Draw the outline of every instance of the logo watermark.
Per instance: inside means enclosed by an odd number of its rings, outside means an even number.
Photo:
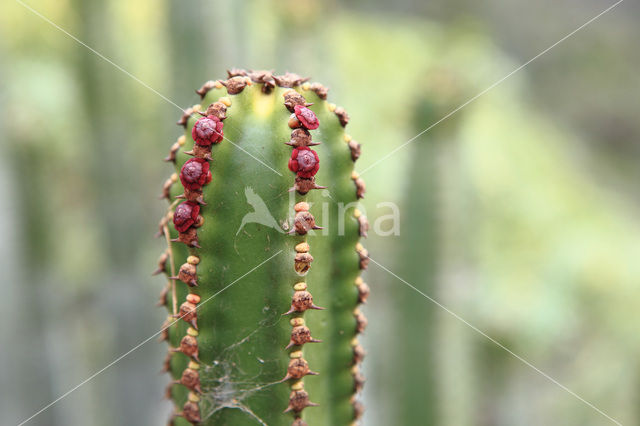
[[[400,235],[400,210],[397,204],[389,201],[377,203],[375,220],[370,228],[365,207],[357,202],[344,203],[336,201],[331,195],[329,190],[325,189],[320,192],[323,200],[319,202],[309,203],[313,208],[316,223],[323,229],[312,231],[327,236],[331,230],[341,236],[345,234],[345,224],[349,221],[357,220],[362,230],[366,223],[365,233],[368,228],[376,235],[384,237]],[[277,220],[272,214],[262,197],[251,187],[245,187],[244,195],[247,203],[252,210],[245,214],[235,235],[239,235],[248,224],[259,224],[276,230],[281,233],[289,233],[293,226],[295,195],[292,191],[289,197],[290,208],[288,217]],[[331,213],[337,209],[337,216]],[[335,227],[332,220],[337,220]]]

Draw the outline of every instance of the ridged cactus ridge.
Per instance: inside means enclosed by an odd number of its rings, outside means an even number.
[[[266,71],[231,70],[227,80],[207,81],[197,92],[203,101],[187,110],[178,122],[186,130],[173,145],[166,160],[175,164],[175,173],[163,184],[163,195],[170,205],[161,221],[159,235],[165,237],[168,247],[160,258],[158,273],[165,273],[168,279],[159,302],[169,311],[162,336],[169,346],[164,368],[173,377],[165,393],[176,405],[169,423],[177,425],[346,425],[357,421],[363,410],[356,396],[365,382],[358,368],[365,354],[357,339],[368,322],[357,306],[366,300],[369,290],[359,275],[367,266],[368,254],[359,241],[369,228],[366,217],[354,206],[365,191],[364,181],[353,171],[361,146],[344,131],[349,119],[344,109],[327,102],[327,88],[290,73],[278,77]]]

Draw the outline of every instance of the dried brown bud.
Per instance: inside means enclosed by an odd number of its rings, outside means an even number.
[[[256,71],[252,70],[249,74],[249,78],[254,82],[259,84],[263,84],[262,91],[263,93],[268,94],[272,91],[275,86],[275,83],[273,77],[272,71],[266,70],[260,70]]]
[[[284,314],[286,315],[295,312],[303,312],[309,309],[313,309],[320,310],[324,309],[313,304],[313,298],[310,292],[303,290],[295,291],[292,299],[292,303],[289,311]]]
[[[177,124],[182,126],[186,128],[189,119],[194,112],[193,107],[192,109],[191,107],[184,110],[182,115],[180,119],[178,120]]]
[[[213,116],[221,120],[225,120],[226,116],[227,106],[223,103],[218,101],[214,103],[210,104],[206,111],[203,115],[208,117],[209,116]]]
[[[181,352],[190,357],[198,361],[198,344],[197,339],[193,336],[187,334],[181,339],[179,349],[178,347],[177,351]]]
[[[364,385],[365,381],[365,380],[364,376],[360,373],[359,369],[355,368],[353,373],[354,383],[354,392],[359,393],[362,389]]]
[[[171,400],[173,396],[172,394],[172,390],[174,383],[175,382],[171,382],[165,387],[164,398],[168,400]]]
[[[359,401],[354,401],[353,403],[354,415],[354,419],[357,420],[361,418],[364,412],[364,405]]]
[[[157,306],[166,306],[167,300],[167,295],[170,287],[166,286],[161,290],[157,304]]]
[[[337,107],[334,112],[338,118],[340,122],[340,124],[344,127],[348,124],[349,120],[349,116],[343,107]]]
[[[360,248],[362,249],[358,250],[358,254],[360,258],[360,269],[363,270],[367,269],[369,262],[369,255],[368,250],[364,249],[366,248]]]
[[[369,287],[366,283],[362,282],[357,286],[358,290],[359,303],[366,303],[366,301],[368,297],[370,292],[370,288]]]
[[[181,265],[178,275],[178,279],[191,287],[197,286],[197,273],[196,266],[189,263],[185,263]]]
[[[162,342],[163,341],[168,341],[169,339],[169,328],[172,323],[173,322],[171,317],[167,317],[161,326],[161,331],[159,336],[158,341]]]
[[[322,99],[325,100],[327,99],[328,89],[321,84],[316,82],[317,83],[312,83],[310,86],[310,90],[311,90],[316,93],[317,96]]]
[[[200,247],[198,243],[197,232],[196,228],[190,227],[184,232],[180,232],[178,239],[173,239],[170,241],[177,242],[181,242],[189,246],[194,247]]]
[[[289,142],[285,142],[286,144],[294,147],[313,146],[319,145],[321,143],[312,142],[312,138],[308,130],[303,128],[297,128],[292,131],[291,135],[291,139]]]
[[[169,256],[167,252],[163,252],[158,259],[157,263],[159,268],[155,271],[154,271],[152,275],[157,275],[166,271],[166,263],[168,260]]]
[[[356,141],[352,139],[348,144],[349,147],[351,152],[351,157],[354,162],[360,157],[361,153],[361,144]]]
[[[176,197],[176,199],[185,199],[189,201],[195,202],[201,205],[207,205],[204,201],[203,195],[203,191],[200,189],[193,189],[185,188],[182,195]]]
[[[179,309],[178,318],[180,318],[191,325],[194,329],[198,330],[197,323],[197,308],[195,304],[186,301],[181,304]]]
[[[195,92],[199,95],[200,95],[201,99],[203,99],[209,91],[215,87],[216,82],[212,80],[210,80],[206,82]]]
[[[356,323],[356,332],[359,333],[363,333],[366,328],[367,324],[368,326],[368,321],[366,317],[361,312],[357,312],[355,315]]]
[[[163,366],[161,371],[165,373],[169,371],[170,369],[170,364],[172,355],[172,351],[168,351],[163,362]]]
[[[291,334],[291,339],[289,345],[286,347],[287,349],[294,345],[299,346],[303,345],[310,342],[314,343],[321,341],[311,337],[311,334],[309,328],[303,325],[299,326],[293,327]]]
[[[275,81],[278,86],[283,87],[292,88],[297,86],[310,79],[308,78],[304,78],[298,75],[293,73],[288,72],[283,75],[279,76],[273,76]]]
[[[308,393],[304,390],[295,390],[290,393],[289,405],[285,411],[286,412],[292,411],[296,412],[300,412],[305,408],[309,406],[317,406],[317,404],[310,402]]]
[[[179,383],[183,385],[189,389],[201,393],[199,374],[198,371],[190,368],[186,368],[183,372]]]
[[[366,353],[362,346],[358,344],[358,345],[354,346],[353,351],[353,359],[355,364],[357,364],[361,363],[366,355]]]
[[[306,107],[312,105],[312,104],[306,102],[304,96],[294,90],[290,90],[286,92],[285,91],[284,95],[284,105],[290,112],[294,113],[294,107],[297,105],[305,106]]]
[[[355,179],[356,191],[357,198],[359,199],[363,198],[366,191],[366,187],[365,183],[363,179],[358,177],[359,178]]]
[[[367,237],[367,233],[369,229],[369,223],[367,217],[363,215],[361,215],[357,218],[359,225],[359,235],[365,238]]]
[[[227,70],[228,77],[231,78],[239,76],[247,76],[247,71],[243,69],[233,68],[229,70]]]
[[[246,87],[247,83],[247,78],[240,76],[231,77],[231,78],[221,83],[226,86],[228,94],[237,94],[241,92]]]
[[[309,230],[314,229],[321,229],[316,226],[314,216],[310,212],[306,211],[301,211],[296,213],[294,220],[294,231],[300,235],[305,235]]]
[[[211,155],[211,146],[203,146],[196,144],[195,143],[192,149],[192,150],[183,152],[186,154],[199,158],[202,158],[210,161],[211,160],[213,159]]]
[[[296,253],[294,260],[294,268],[297,273],[301,275],[307,273],[310,268],[310,265],[313,260],[313,258],[310,254],[306,253]]]
[[[318,374],[310,371],[307,361],[302,358],[295,358],[290,360],[287,371],[287,374],[283,380],[294,379],[300,379],[308,374],[315,375]]]
[[[169,178],[163,183],[162,193],[160,197],[161,199],[163,198],[169,200],[170,200],[170,191],[171,187],[175,181],[173,179]]]
[[[182,415],[186,420],[192,423],[201,423],[201,418],[200,412],[197,402],[187,401],[184,405]]]
[[[310,190],[315,189],[326,189],[326,186],[321,186],[317,185],[315,181],[315,177],[307,178],[298,177],[295,178],[295,182],[294,187],[290,190],[295,190],[302,195],[307,194]]]
[[[174,162],[175,164],[177,150],[178,151],[179,150],[181,145],[177,142],[176,142],[171,146],[170,151],[167,157],[165,157],[164,161],[169,162]]]

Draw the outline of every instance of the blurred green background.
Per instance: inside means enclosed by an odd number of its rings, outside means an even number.
[[[0,217],[3,319],[0,323],[0,424],[18,424],[160,329],[165,313],[153,305],[164,281],[150,276],[164,242],[152,238],[165,205],[157,196],[171,168],[161,161],[181,129],[174,125],[181,111],[199,100],[193,90],[209,79],[224,78],[227,67],[296,71],[330,87],[330,99],[345,107],[351,116],[348,132],[363,144],[363,155],[356,167],[360,172],[614,3],[592,0],[544,1],[399,0],[393,1],[164,1],[30,0],[28,5],[162,94],[169,102],[81,45],[14,0],[0,4]],[[363,340],[368,353],[365,365],[365,425],[595,425],[615,423],[483,336],[479,329],[624,425],[640,424],[640,341],[638,330],[640,259],[640,156],[639,3],[626,1],[365,173],[368,192],[363,204],[372,224],[391,211],[384,201],[400,206],[400,235],[371,232],[365,244],[374,260],[467,321],[468,325],[371,262],[365,278],[373,290],[365,312],[370,322]],[[159,374],[165,346],[148,342],[29,422],[34,425],[153,425],[165,423],[171,408],[162,398],[167,377]]]

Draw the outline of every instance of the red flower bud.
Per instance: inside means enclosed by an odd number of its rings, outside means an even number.
[[[292,155],[289,161],[288,166],[291,171],[297,173],[298,177],[309,178],[315,175],[319,169],[319,158],[316,152],[306,147],[300,147],[292,150]]]
[[[199,216],[200,207],[198,204],[190,201],[186,201],[178,205],[175,210],[173,218],[173,222],[176,230],[181,233],[186,231],[193,225],[197,222],[198,214]]]
[[[203,185],[207,184],[211,181],[212,177],[209,163],[205,160],[201,158],[192,158],[185,162],[185,163],[181,169],[180,175],[180,179],[184,187],[191,190],[199,190]]]
[[[218,118],[210,114],[209,116],[200,118],[195,124],[192,130],[192,137],[197,145],[208,146],[221,142],[223,138],[223,122]]]
[[[294,112],[296,117],[304,127],[310,130],[318,129],[319,125],[319,121],[316,116],[315,113],[308,108],[304,106],[300,105],[296,105],[294,108]]]

